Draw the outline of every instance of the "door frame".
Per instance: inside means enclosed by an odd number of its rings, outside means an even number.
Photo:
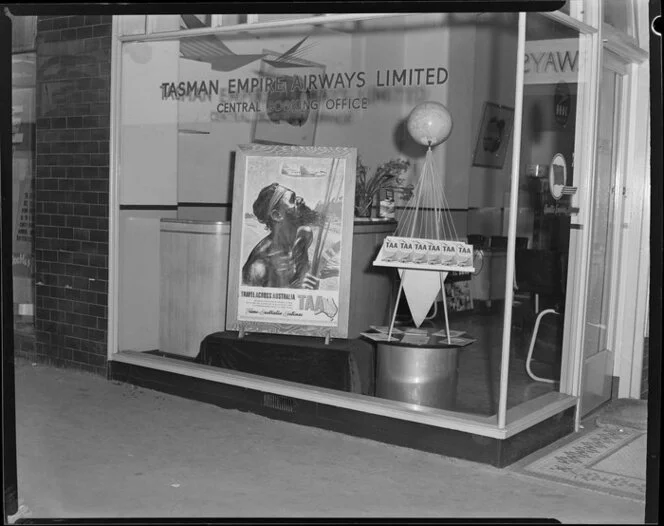
[[[619,305],[618,292],[621,279],[620,256],[623,252],[622,224],[624,215],[625,161],[628,136],[626,126],[629,108],[630,74],[629,64],[604,46],[600,68],[598,120],[611,119],[611,130],[606,130],[606,136],[611,136],[609,158],[598,164],[588,184],[593,195],[591,200],[592,210],[596,209],[598,199],[602,202],[608,196],[606,233],[602,228],[598,235],[606,235],[607,249],[605,253],[602,281],[602,298],[599,323],[606,323],[606,343],[590,357],[585,356],[586,344],[586,332],[595,330],[588,327],[587,318],[584,324],[584,342],[579,350],[582,355],[582,373],[579,411],[581,418],[611,399],[616,353],[615,336]],[[594,239],[595,220],[599,218],[589,214],[588,231],[590,252],[599,240]],[[607,93],[603,93],[605,73],[611,75],[612,86]],[[600,154],[600,130],[598,129],[595,152],[596,164]],[[591,299],[588,295],[582,311],[587,314],[587,307]],[[588,264],[592,267],[597,261],[589,254]],[[606,161],[610,165],[609,174],[599,171],[606,168]],[[606,192],[608,186],[608,195],[598,195],[597,191]],[[600,377],[602,392],[598,392]],[[588,279],[592,278],[590,269]],[[601,177],[602,184],[597,186]],[[589,401],[591,406],[585,407]]]
[[[616,337],[623,324],[618,321],[626,319],[620,293],[624,288],[623,270],[628,271],[629,267],[622,256],[626,251],[626,238],[624,234],[625,206],[628,168],[626,161],[628,157],[630,102],[633,84],[632,79],[633,72],[631,65],[625,58],[618,55],[605,45],[603,50],[602,71],[606,69],[620,76],[620,84],[614,92],[614,110],[619,109],[614,126],[613,157],[612,161],[614,173],[611,188],[610,200],[613,211],[609,227],[611,236],[610,273],[608,282],[609,308],[607,319],[607,337],[606,348],[611,354],[611,363],[607,364],[607,374],[616,377],[616,364],[625,350],[618,347]]]
[[[649,260],[650,181],[649,158],[649,125],[650,113],[648,79],[649,64],[644,54],[624,49],[623,40],[619,46],[610,38],[613,33],[607,32],[604,37],[600,71],[604,67],[623,76],[619,93],[620,101],[620,113],[618,117],[619,134],[616,139],[615,177],[613,181],[612,202],[614,209],[613,221],[610,288],[610,304],[608,318],[607,348],[614,354],[610,372],[618,382],[617,398],[640,398],[641,376],[644,348],[644,330],[648,304]]]
[[[649,61],[629,64],[628,101],[631,110],[625,118],[626,142],[621,167],[624,172],[623,185],[627,192],[622,200],[623,214],[619,233],[623,238],[623,251],[617,255],[620,268],[624,270],[617,285],[617,302],[615,320],[622,321],[613,325],[613,332],[610,336],[615,349],[614,376],[618,378],[618,398],[640,398],[646,321],[648,314],[648,297],[650,270],[650,107],[649,96],[645,98],[647,104],[643,103],[644,93],[649,94]]]
[[[592,201],[592,186],[596,172],[596,150],[599,102],[599,84],[606,49],[628,64],[628,75],[623,81],[623,90],[628,90],[627,96],[623,98],[623,121],[626,127],[619,148],[622,174],[636,173],[646,183],[638,182],[636,191],[627,193],[627,212],[636,218],[640,209],[646,211],[640,218],[639,235],[624,236],[632,242],[647,240],[649,213],[649,129],[642,124],[649,120],[649,67],[647,51],[626,40],[623,36],[600,22],[603,16],[601,3],[586,3],[586,15],[590,23],[600,29],[597,33],[580,36],[580,54],[590,57],[588,66],[579,81],[582,85],[579,91],[578,107],[584,108],[580,117],[585,125],[583,137],[576,136],[576,174],[592,174],[588,181],[577,180],[579,190],[571,204],[579,210],[572,215],[568,267],[571,273],[568,277],[565,312],[569,314],[570,322],[565,327],[560,388],[560,392],[577,397],[577,408],[575,428],[579,430],[583,371],[583,345],[585,333],[585,308],[587,303]],[[640,377],[635,371],[642,366],[643,350],[643,328],[647,314],[647,289],[649,262],[647,255],[639,260],[638,272],[625,278],[620,276],[613,309],[617,303],[623,307],[611,314],[611,320],[625,320],[625,314],[630,312],[625,301],[629,296],[636,314],[628,325],[615,323],[609,335],[612,349],[621,351],[614,356],[613,373],[620,378],[620,397],[628,388],[632,394],[640,388]],[[630,268],[625,250],[621,256],[613,259],[619,268]],[[647,19],[647,6],[639,8],[639,19]],[[634,353],[626,359],[626,349]],[[640,42],[647,42],[643,35],[639,35]],[[631,176],[628,181],[631,187],[635,179]],[[620,236],[622,228],[615,234]]]

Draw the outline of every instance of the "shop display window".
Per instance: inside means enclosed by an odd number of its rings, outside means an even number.
[[[544,16],[528,15],[522,121],[515,113],[518,34],[518,14],[431,14],[204,35],[122,42],[118,124],[119,306],[117,352],[134,352],[310,386],[492,419],[499,411],[504,326],[510,333],[507,409],[558,390],[569,221],[577,111],[576,96],[579,68],[578,33]],[[241,256],[229,253],[234,190],[239,146],[250,144],[307,147],[344,147],[357,149],[356,173],[373,173],[386,163],[403,162],[391,185],[377,192],[370,212],[354,219],[351,301],[348,340],[287,340],[294,337],[254,334],[239,343],[223,332],[226,328],[229,259]],[[398,296],[399,272],[371,264],[386,237],[393,234],[407,210],[425,166],[427,148],[416,142],[408,129],[408,117],[414,107],[431,100],[446,107],[453,124],[449,137],[430,154],[457,240],[474,247],[473,273],[452,272],[421,323],[415,324],[408,300]],[[361,333],[382,331],[393,322],[396,330],[435,333],[446,330],[464,340],[441,366],[439,351],[429,371],[409,372],[400,366],[380,376],[375,342]],[[516,233],[510,230],[514,129],[521,127]],[[532,366],[539,374],[530,374],[529,347],[538,313],[555,307],[559,316],[540,322]],[[517,272],[507,279],[509,235],[515,237]],[[411,394],[419,381],[435,393],[429,398]],[[558,152],[566,159],[565,168],[556,165]],[[551,282],[545,291],[537,281]],[[449,372],[435,373],[438,364]],[[430,372],[432,379],[414,377]],[[508,295],[507,280],[515,287]]]
[[[524,390],[533,396],[555,390],[560,380],[563,361],[563,343],[570,246],[571,217],[579,210],[575,207],[575,196],[581,182],[575,166],[576,131],[582,113],[577,104],[582,87],[579,72],[584,70],[583,57],[579,54],[579,33],[540,15],[532,14],[527,17],[521,139],[516,237],[514,288],[511,328],[512,351],[509,380],[512,390],[525,379]]]

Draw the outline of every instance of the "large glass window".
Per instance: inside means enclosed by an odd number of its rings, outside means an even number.
[[[167,40],[126,41],[122,44],[119,131],[119,334],[117,351],[136,351],[196,362],[203,338],[224,328],[227,268],[235,157],[238,144],[256,143],[354,147],[370,175],[382,164],[399,158],[408,162],[408,168],[395,180],[396,187],[378,194],[371,218],[356,218],[353,252],[353,290],[360,291],[351,304],[351,340],[374,325],[389,325],[399,283],[398,273],[370,265],[383,239],[397,228],[393,219],[381,217],[378,201],[391,201],[398,221],[422,173],[426,149],[415,143],[405,127],[409,112],[422,101],[438,101],[447,107],[453,119],[453,134],[432,153],[458,239],[475,245],[475,273],[449,275],[445,286],[450,328],[471,342],[447,355],[453,394],[425,400],[421,405],[484,416],[497,415],[506,285],[505,281],[517,63],[517,14],[425,14],[364,21],[244,31]],[[550,168],[556,184],[573,186],[573,155],[578,67],[578,36],[540,16],[529,20],[520,189],[517,232],[518,253],[547,266],[536,278],[553,281],[547,291],[527,287],[528,276],[518,262],[514,323],[508,401],[509,408],[557,388],[529,376],[525,361],[536,315],[544,309],[555,307],[563,296],[569,224],[568,195],[558,202],[548,186]],[[229,356],[214,363],[216,367],[408,402],[408,394],[377,390],[376,361],[370,340],[361,340],[368,351],[352,351],[345,365],[301,365],[289,360],[258,365],[256,357]],[[536,352],[538,366],[549,355],[546,375],[559,374],[558,316],[542,323],[540,338],[555,348],[552,355]],[[440,294],[419,330],[438,331],[445,327],[443,298]],[[396,305],[396,326],[402,330],[415,329],[407,300]],[[412,391],[428,379],[404,373],[394,380]],[[270,91],[265,83],[277,76],[292,79],[284,91]],[[555,162],[559,152],[566,160],[566,172]]]
[[[516,230],[514,293],[512,311],[508,407],[558,389],[562,364],[564,327],[569,318],[564,311],[567,288],[571,217],[575,210],[573,204],[580,177],[575,168],[575,148],[579,123],[583,112],[577,103],[580,91],[580,72],[584,62],[579,52],[579,33],[540,14],[528,14],[527,19],[524,65],[523,108]]]

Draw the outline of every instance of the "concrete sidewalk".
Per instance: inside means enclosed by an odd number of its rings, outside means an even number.
[[[522,476],[509,471],[279,421],[175,397],[78,372],[16,361],[18,474],[19,500],[28,508],[32,518],[109,517],[333,517],[465,518],[504,517],[555,518],[568,523],[644,523],[644,503]]]

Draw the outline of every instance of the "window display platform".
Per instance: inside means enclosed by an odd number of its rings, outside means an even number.
[[[397,352],[389,352],[391,345],[381,347],[380,343],[363,337],[358,339],[332,339],[327,346],[323,338],[261,333],[247,333],[240,341],[237,331],[221,331],[210,334],[200,342],[198,354],[185,360],[219,369],[246,373],[267,379],[280,380],[338,391],[419,404],[423,406],[488,417],[496,415],[498,410],[498,391],[501,344],[502,314],[495,303],[490,314],[455,313],[450,316],[452,332],[461,332],[471,343],[445,350],[446,344],[436,350],[433,344],[400,347]],[[514,331],[512,342],[514,355],[511,361],[507,409],[557,390],[555,385],[533,381],[526,373],[525,357],[530,339],[530,328]],[[536,373],[554,377],[560,372],[560,365],[540,362],[541,344],[537,344],[535,369]],[[439,320],[425,322],[421,329],[428,331],[430,340],[445,341],[441,336],[430,336],[445,328]],[[183,356],[154,349],[150,354],[182,360]],[[396,329],[413,330],[408,324],[397,323]],[[421,371],[411,370],[408,362],[414,367],[425,367]]]
[[[215,332],[205,337],[200,346],[200,351],[196,359],[197,363],[315,386],[362,394],[373,395],[374,389],[374,349],[370,343],[357,339],[333,339],[326,345],[323,338],[316,338],[299,336],[252,333],[238,339],[238,331]]]
[[[327,389],[307,387],[303,389],[285,381],[273,380],[274,385],[268,386],[252,375],[235,372],[226,372],[217,368],[130,351],[118,353],[109,363],[109,379],[124,382],[170,394],[217,405],[222,408],[247,411],[271,418],[316,427],[391,444],[492,465],[496,467],[504,467],[573,432],[576,399],[559,393],[551,393],[531,402],[529,406],[508,410],[506,430],[495,430],[495,419],[469,415],[450,417],[437,410],[425,408],[413,412],[412,405],[349,393],[340,393]],[[297,397],[276,393],[271,390],[300,392]],[[360,409],[359,405],[371,405],[373,409]],[[371,400],[368,404],[361,399]]]

